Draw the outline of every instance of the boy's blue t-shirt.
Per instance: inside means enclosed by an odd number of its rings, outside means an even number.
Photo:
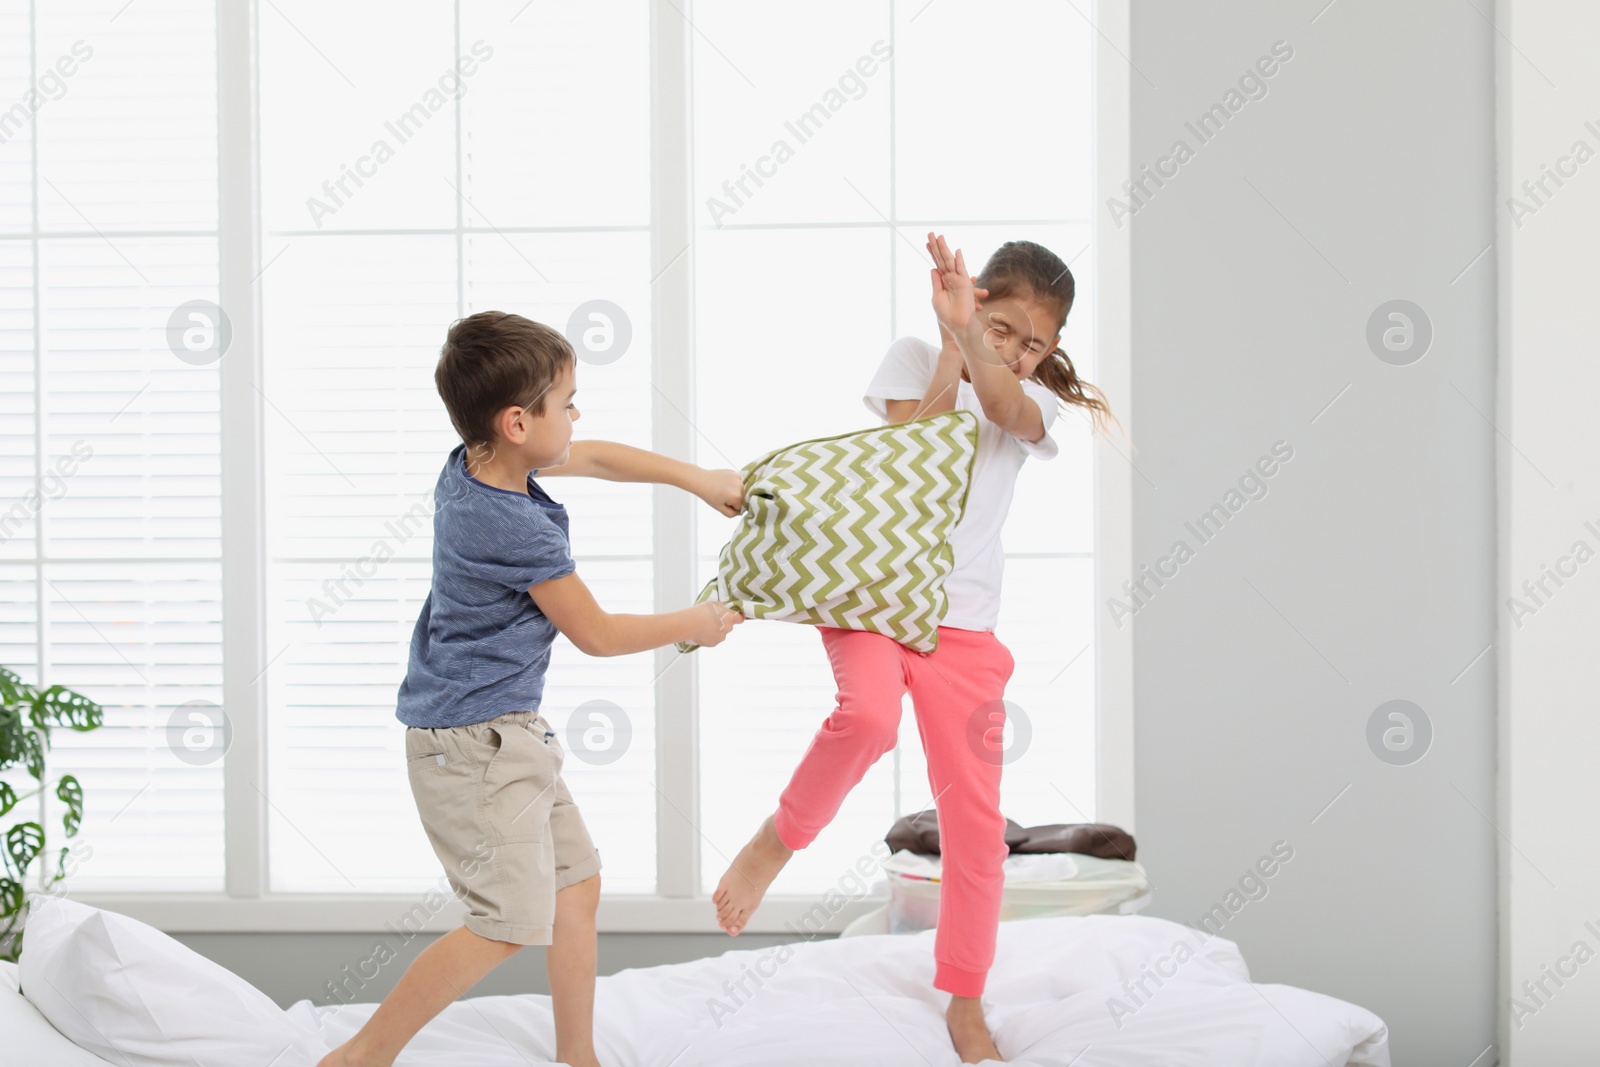
[[[397,696],[397,718],[408,726],[436,728],[478,723],[508,711],[540,708],[546,669],[557,630],[526,591],[531,585],[572,573],[576,567],[569,548],[567,510],[548,496],[530,474],[527,492],[518,493],[491,486],[468,475],[465,465],[465,445],[458,445],[450,454],[434,488],[434,535],[432,584],[413,631],[407,671]]]

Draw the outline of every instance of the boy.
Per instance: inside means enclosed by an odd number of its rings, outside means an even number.
[[[455,893],[470,910],[463,927],[444,935],[420,954],[361,1030],[320,1062],[319,1067],[388,1066],[423,1025],[525,944],[546,944],[556,1034],[556,1059],[573,1067],[598,1067],[592,1033],[600,859],[559,772],[564,753],[539,709],[551,645],[558,630],[589,656],[625,655],[683,641],[716,646],[742,618],[716,601],[657,615],[610,614],[601,609],[576,573],[568,545],[567,515],[531,475],[584,474],[620,481],[650,481],[681,486],[728,516],[741,510],[743,485],[738,471],[711,471],[617,443],[572,441],[576,366],[573,348],[557,330],[516,315],[490,310],[457,321],[448,332],[434,378],[461,443],[450,453],[435,488],[433,583],[414,630],[407,673],[398,693],[397,716],[405,724],[408,776],[420,817]]]

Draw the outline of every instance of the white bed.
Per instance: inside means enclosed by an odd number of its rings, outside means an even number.
[[[1004,922],[985,998],[997,1045],[1011,1063],[1036,1067],[1389,1067],[1387,1030],[1377,1015],[1347,1002],[1287,985],[1253,984],[1234,943],[1168,921],[1140,916],[1087,916]],[[932,989],[932,933],[867,936],[756,950],[737,950],[689,963],[624,971],[598,980],[596,1040],[606,1067],[809,1067],[821,1063],[875,1067],[945,1067],[958,1063],[942,1027],[942,996]],[[25,998],[0,987],[0,1031],[23,1033],[16,1021],[36,1006],[61,1049],[0,1047],[0,1064],[96,1063],[85,1051],[122,1067],[297,1067],[356,1031],[376,1005],[317,1006],[304,999],[283,1012],[249,984],[156,931],[121,916],[62,899],[31,914],[20,976]],[[477,996],[455,1003],[425,1028],[399,1058],[398,1067],[547,1067],[553,1052],[553,1025],[547,996]],[[1143,992],[1126,988],[1143,974]]]

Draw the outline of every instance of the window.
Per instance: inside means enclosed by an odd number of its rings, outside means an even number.
[[[356,3],[270,0],[244,16],[198,1],[0,3],[0,397],[0,660],[32,680],[78,688],[105,704],[108,725],[85,736],[57,732],[53,768],[81,777],[93,854],[72,883],[76,893],[185,892],[284,900],[311,893],[372,900],[436,885],[440,871],[413,812],[393,703],[430,575],[433,485],[455,438],[431,380],[445,328],[459,316],[499,307],[575,332],[600,324],[628,342],[579,366],[577,432],[733,469],[780,445],[874,424],[860,397],[890,340],[909,333],[935,340],[923,236],[938,229],[977,267],[1005,239],[1032,238],[1071,262],[1080,292],[1062,341],[1083,376],[1096,381],[1092,222],[1096,28],[1072,4],[1026,3],[980,13],[968,0],[810,4],[764,14],[726,0],[612,0],[573,6],[458,0],[383,20]],[[608,897],[653,900],[707,893],[776,796],[834,701],[832,674],[811,628],[754,623],[721,649],[592,660],[557,640],[543,710],[569,743],[565,773],[604,854]],[[1084,416],[1064,407],[1054,430],[1061,456],[1025,465],[1006,532],[1006,600],[998,631],[1018,661],[1007,699],[1030,731],[1028,756],[1006,767],[1003,810],[1022,823],[1096,818],[1094,459]],[[711,575],[732,522],[676,489],[553,478],[545,487],[569,508],[577,568],[607,609],[640,613],[682,607]],[[930,801],[910,707],[898,749],[875,766],[830,829],[782,875],[775,894],[813,894],[831,885],[897,817]],[[182,333],[231,300],[238,337],[221,358],[195,358]],[[257,501],[260,552],[229,552],[230,509]],[[245,743],[197,760],[190,740],[214,750],[228,707]],[[227,89],[229,72],[255,70],[249,89]],[[228,153],[230,134],[260,153]]]

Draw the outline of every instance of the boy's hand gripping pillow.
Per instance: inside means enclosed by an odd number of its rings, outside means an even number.
[[[954,564],[949,537],[963,516],[978,439],[978,420],[970,411],[950,411],[926,418],[799,443],[772,452],[744,467],[744,506],[732,538],[720,554],[717,577],[708,583],[695,602],[719,599],[746,617],[878,632],[922,653],[937,647],[937,628],[948,606],[943,584]],[[698,645],[679,642],[679,651],[690,652]]]

